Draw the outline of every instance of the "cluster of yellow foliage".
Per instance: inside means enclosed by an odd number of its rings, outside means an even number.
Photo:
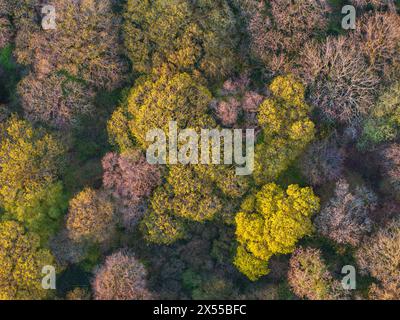
[[[272,181],[277,178],[304,149],[313,138],[315,130],[314,125],[308,116],[310,108],[305,102],[305,89],[303,85],[295,80],[291,74],[286,76],[279,76],[274,79],[269,88],[272,93],[273,97],[264,101],[260,107],[258,118],[259,123],[263,128],[262,142],[256,146],[255,177],[257,183],[261,184]]]
[[[171,185],[164,185],[157,188],[151,199],[151,208],[144,217],[141,224],[141,228],[145,238],[150,242],[169,245],[182,238],[185,236],[185,231],[183,222],[173,215],[170,208]]]
[[[67,219],[66,226],[69,232],[69,236],[73,239],[79,241],[85,239],[89,239],[97,242],[101,242],[112,236],[112,230],[115,226],[114,209],[113,205],[101,191],[97,191],[87,188],[70,200],[70,207]]]
[[[56,181],[58,172],[61,165],[60,161],[63,149],[58,141],[52,136],[39,129],[35,128],[28,122],[13,116],[8,120],[0,125],[0,134],[2,138],[0,144],[0,204],[5,210],[7,215],[24,223],[33,229],[47,235],[50,223],[59,217],[63,208],[62,199],[62,185]]]
[[[151,143],[146,141],[146,135],[150,129],[162,129],[168,138],[169,125],[171,121],[176,121],[178,129],[190,128],[197,129],[210,127],[211,129],[217,125],[207,113],[208,106],[211,101],[211,93],[203,86],[198,84],[190,75],[183,73],[172,75],[166,71],[155,80],[151,77],[143,77],[137,80],[134,88],[130,91],[126,105],[122,106],[114,112],[108,124],[108,130],[111,142],[117,145],[122,152],[133,147],[132,138],[145,150]]]
[[[43,275],[41,272],[43,267],[47,265],[54,265],[54,259],[49,251],[40,248],[40,238],[35,234],[26,232],[23,226],[16,222],[12,221],[0,222],[0,300],[31,299],[42,299],[46,297],[49,292],[42,288],[42,281]]]
[[[188,74],[184,73],[172,74],[166,72],[156,77],[143,77],[137,81],[136,86],[131,90],[126,103],[115,112],[108,124],[108,130],[112,142],[116,143],[122,152],[132,148],[137,144],[145,151],[151,143],[146,140],[146,134],[152,129],[161,129],[169,140],[169,125],[171,121],[176,121],[178,129],[190,128],[199,132],[204,128],[217,128],[216,123],[207,111],[212,98],[211,94],[204,86],[200,85]],[[225,201],[242,196],[248,188],[248,184],[245,178],[236,176],[233,168],[229,168],[223,165],[214,166],[199,164],[195,165],[168,165],[166,184],[157,191],[150,202],[150,211],[145,217],[142,223],[142,227],[148,240],[158,243],[170,243],[182,237],[184,233],[182,219],[199,222],[210,220],[222,209]]]
[[[137,140],[141,147],[146,149],[150,143],[146,141],[146,133],[152,129],[160,129],[167,134],[169,128],[170,121],[176,121],[178,128],[190,128],[195,129],[208,128],[212,128],[216,126],[215,122],[207,113],[208,106],[212,98],[211,94],[205,86],[200,85],[189,75],[185,73],[178,74],[171,76],[166,72],[154,81],[150,79],[134,87],[128,99],[128,112],[132,119],[128,124],[130,131]]]
[[[256,195],[249,196],[243,203],[240,211],[236,217],[236,231],[237,239],[240,244],[234,262],[238,269],[252,280],[255,280],[269,272],[268,267],[268,261],[271,256],[275,254],[285,254],[293,252],[297,241],[301,238],[310,234],[313,230],[311,216],[319,210],[319,200],[310,187],[302,188],[297,185],[290,185],[285,192],[281,187],[273,183],[265,185]]]

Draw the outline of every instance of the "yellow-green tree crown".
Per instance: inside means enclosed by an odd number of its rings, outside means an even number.
[[[62,186],[57,180],[57,175],[62,164],[61,157],[63,153],[63,149],[57,140],[40,128],[35,128],[27,121],[19,119],[13,115],[9,120],[0,125],[0,134],[2,138],[0,142],[0,204],[4,209],[7,216],[25,223],[32,229],[46,236],[50,233],[50,229],[54,227],[64,207],[64,201],[62,193]]]
[[[198,84],[189,74],[183,73],[172,75],[166,72],[158,77],[144,77],[138,80],[137,84],[131,91],[125,105],[115,112],[108,125],[109,134],[112,142],[116,143],[120,150],[124,151],[137,145],[145,151],[151,143],[146,140],[146,133],[153,129],[161,129],[169,140],[169,125],[171,121],[176,121],[179,130],[188,128],[195,129],[199,134],[201,129],[212,129],[217,128],[217,124],[207,112],[212,98],[211,93],[203,86]],[[213,219],[217,213],[221,211],[225,202],[241,196],[246,192],[248,185],[245,178],[235,175],[234,169],[221,165],[196,165],[167,165],[166,185],[158,191],[150,201],[149,211],[142,224],[142,230],[146,230],[147,239],[154,242],[170,243],[183,236],[183,225],[179,219],[201,222]],[[169,189],[169,195],[165,194],[165,189]],[[164,240],[161,234],[165,234]]]
[[[259,124],[263,127],[261,142],[256,147],[255,176],[256,181],[260,184],[272,181],[289,166],[292,161],[298,157],[308,144],[314,137],[315,130],[313,122],[309,118],[310,107],[305,102],[305,88],[301,83],[296,81],[293,75],[279,76],[275,78],[269,87],[272,94],[272,98],[266,99],[260,106],[258,117]]]
[[[129,0],[126,5],[124,15],[125,20],[124,29],[124,43],[135,70],[141,73],[150,73],[164,64],[178,72],[186,72],[201,73],[207,77],[214,78],[220,78],[230,73],[235,65],[235,55],[234,50],[238,43],[233,12],[226,0],[200,0],[195,2],[186,0],[172,0],[168,1],[162,0]]]
[[[236,216],[236,233],[237,239],[240,245],[235,258],[235,264],[239,269],[242,272],[252,280],[255,280],[269,272],[268,267],[268,261],[271,256],[275,254],[285,254],[293,252],[297,241],[303,237],[312,233],[313,229],[311,216],[319,210],[319,200],[310,187],[302,188],[297,185],[290,185],[285,191],[273,182],[264,186],[258,193],[247,198],[242,205],[242,210]],[[256,266],[256,270],[251,269],[253,265]],[[262,265],[259,261],[263,261]]]
[[[42,267],[49,265],[54,265],[54,259],[49,251],[40,248],[40,238],[35,234],[25,231],[24,227],[15,221],[6,221],[0,223],[0,300],[31,299],[41,299],[46,297],[49,291],[42,289],[42,279],[44,276],[42,273]]]

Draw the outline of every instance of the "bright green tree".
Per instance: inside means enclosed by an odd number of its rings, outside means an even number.
[[[275,254],[285,254],[293,252],[297,241],[303,237],[312,233],[313,229],[311,216],[319,210],[319,200],[310,187],[302,188],[297,185],[290,185],[286,191],[274,183],[271,183],[263,186],[261,190],[255,195],[251,195],[243,202],[241,210],[236,216],[236,233],[237,239],[240,244],[234,262],[240,271],[253,281],[264,275],[268,274],[268,261],[271,256]]]

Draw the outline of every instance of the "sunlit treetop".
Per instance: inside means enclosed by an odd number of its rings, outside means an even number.
[[[0,134],[2,138],[0,142],[0,204],[5,210],[7,215],[26,223],[30,227],[45,234],[51,229],[64,208],[64,198],[61,184],[57,182],[57,177],[62,167],[62,160],[63,148],[57,139],[40,128],[35,128],[27,121],[19,119],[13,115],[10,119],[0,125]]]
[[[124,27],[124,41],[134,68],[138,72],[148,74],[165,63],[171,68],[177,71],[194,71],[194,73],[200,73],[209,78],[220,78],[229,74],[235,66],[235,50],[238,44],[236,27],[233,13],[226,0],[201,0],[197,1],[179,0],[168,1],[162,0],[149,1],[137,0],[129,0],[126,5],[124,15],[125,20]]]
[[[274,181],[283,171],[287,169],[291,162],[302,153],[310,141],[314,138],[315,130],[314,123],[310,120],[309,115],[311,108],[305,101],[305,87],[291,75],[279,76],[274,79],[270,85],[269,88],[272,93],[272,97],[264,101],[259,108],[258,119],[259,123],[263,128],[261,141],[256,148],[255,178],[258,184]]]
[[[50,265],[54,265],[54,259],[49,251],[40,248],[40,240],[37,235],[26,231],[25,228],[18,223],[13,221],[0,222],[0,300],[31,299],[43,299],[48,295],[49,291],[42,288],[42,280],[45,275],[41,273],[44,266]]]
[[[297,185],[290,185],[285,191],[273,182],[264,186],[257,194],[249,196],[242,204],[242,210],[236,216],[236,233],[237,239],[240,245],[234,262],[238,269],[252,280],[255,280],[269,272],[268,265],[268,261],[271,256],[275,254],[284,254],[291,253],[295,248],[297,241],[306,235],[310,235],[313,231],[311,216],[319,210],[319,200],[310,187],[302,188]]]

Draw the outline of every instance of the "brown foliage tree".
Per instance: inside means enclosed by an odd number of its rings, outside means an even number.
[[[400,300],[400,281],[396,281],[392,282],[388,282],[390,283],[385,282],[384,285],[380,286],[376,284],[372,284],[369,290],[369,297],[370,299],[379,300]]]
[[[1,16],[1,9],[0,11],[0,49],[4,47],[10,43],[13,36],[13,28],[11,23],[9,19]]]
[[[109,153],[103,158],[102,162],[104,171],[103,180],[104,187],[111,192],[114,197],[128,203],[131,201],[135,202],[141,198],[150,196],[151,193],[155,187],[159,184],[161,176],[158,166],[150,165],[140,152],[127,152],[119,156],[117,153]]]
[[[23,22],[18,22],[17,31],[16,48],[15,52],[19,63],[32,65],[36,73],[48,74],[49,71],[59,71],[64,70],[76,77],[83,79],[92,85],[110,90],[119,87],[124,80],[124,72],[128,70],[126,64],[119,56],[121,49],[119,42],[119,36],[120,20],[117,15],[113,13],[113,0],[82,0],[74,1],[66,0],[50,1],[46,4],[54,5],[56,9],[56,30],[43,31],[37,18],[37,9],[42,7],[41,1],[36,0],[20,1],[16,1],[21,6],[24,1],[31,7],[23,17]],[[14,15],[20,15],[18,10],[14,8]],[[33,17],[29,17],[29,13],[33,14]]]
[[[231,126],[235,124],[237,122],[239,114],[240,103],[234,98],[231,98],[226,101],[222,101],[218,103],[216,113],[217,111],[217,116],[221,121],[224,126]]]
[[[324,30],[327,26],[328,21],[327,16],[329,9],[327,1],[307,0],[294,1],[288,0],[256,1],[248,1],[240,2],[240,6],[248,22],[248,29],[250,36],[252,52],[266,64],[272,73],[279,72],[288,72],[293,58],[307,42],[320,32]]]
[[[397,70],[400,66],[400,58],[398,53],[400,49],[400,16],[394,11],[382,13],[376,12],[363,16],[358,25],[354,39],[349,39],[355,42],[360,43],[362,52],[366,58],[368,63],[371,67],[382,75],[390,77],[393,69]]]
[[[90,294],[87,289],[80,288],[78,287],[79,288],[74,288],[74,289],[66,293],[66,300],[90,300]]]
[[[352,0],[351,2],[356,6],[360,7],[364,7],[368,5],[371,5],[376,8],[386,7],[386,6],[390,7],[394,7],[394,1],[392,0]]]
[[[231,78],[225,81],[220,91],[221,99],[215,100],[211,103],[211,108],[215,110],[216,116],[221,122],[223,126],[228,126],[228,127],[237,125],[238,120],[242,117],[244,121],[244,126],[247,128],[254,128],[258,126],[256,117],[258,108],[266,97],[250,89],[250,79],[246,73],[236,78]],[[241,126],[243,129],[243,124]]]

